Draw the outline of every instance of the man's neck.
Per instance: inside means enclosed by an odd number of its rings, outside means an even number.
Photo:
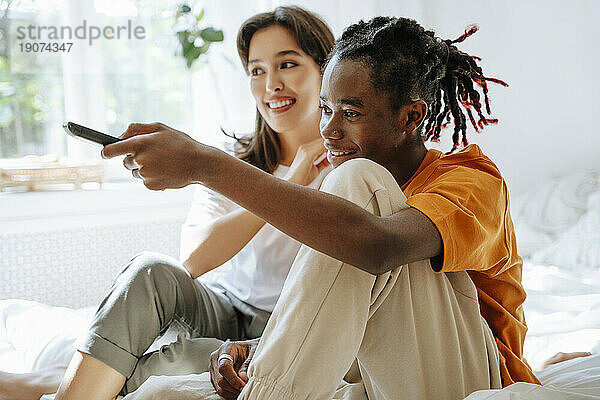
[[[423,161],[428,151],[421,139],[409,145],[398,153],[398,163],[394,170],[390,171],[398,183],[401,187],[416,173]]]

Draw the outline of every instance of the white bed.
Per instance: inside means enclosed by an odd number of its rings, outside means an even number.
[[[512,200],[512,212],[517,232],[520,252],[525,258],[523,282],[528,294],[525,309],[529,330],[525,344],[525,356],[535,370],[544,360],[558,352],[591,351],[593,356],[565,362],[536,373],[545,386],[519,383],[497,391],[480,391],[467,396],[468,400],[534,399],[555,400],[600,399],[600,172],[581,172],[548,183]],[[67,365],[72,352],[71,342],[85,329],[94,309],[88,308],[75,310],[48,306],[35,302],[19,300],[2,300],[0,304],[0,370],[18,372],[38,370],[61,363]],[[205,375],[154,379],[147,384],[143,393],[127,396],[126,400],[159,399],[177,398],[181,400],[196,398],[198,392],[210,391],[210,384]],[[172,396],[147,393],[159,386],[173,388]]]

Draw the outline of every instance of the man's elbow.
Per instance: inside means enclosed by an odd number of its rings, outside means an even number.
[[[383,243],[381,241],[373,243],[372,250],[368,252],[364,252],[368,255],[364,262],[365,267],[361,269],[374,275],[381,275],[397,268],[406,263],[406,260],[402,258],[402,253],[398,251],[398,248],[390,246],[387,242]]]
[[[361,269],[374,275],[381,275],[394,269],[403,264],[398,258],[401,253],[398,249],[398,241],[394,233],[390,231],[388,226],[379,219],[376,219],[377,224],[364,229],[367,232],[372,232],[367,237],[363,237],[362,242],[361,250],[359,254],[361,265]]]
[[[379,261],[369,266],[369,272],[374,275],[381,275],[395,269],[395,267],[394,267],[382,260]]]
[[[395,268],[389,266],[387,260],[380,248],[378,248],[371,252],[367,251],[362,252],[360,260],[354,265],[358,268],[373,275],[380,275],[385,273]]]

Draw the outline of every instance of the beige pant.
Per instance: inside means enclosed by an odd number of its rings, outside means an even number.
[[[249,370],[250,379],[239,398],[256,400],[358,398],[399,400],[442,399],[461,399],[475,390],[501,387],[497,350],[491,331],[480,315],[476,289],[466,272],[434,273],[428,260],[407,264],[379,276],[372,275],[309,248],[303,245],[294,263],[284,286],[282,294],[267,325]],[[405,207],[405,197],[391,174],[384,168],[368,159],[349,160],[329,174],[321,189],[349,200],[377,215],[387,216]],[[339,384],[354,363],[360,373],[346,379],[355,382],[340,389]]]

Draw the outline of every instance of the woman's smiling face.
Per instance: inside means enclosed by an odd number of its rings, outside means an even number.
[[[373,88],[368,67],[359,61],[345,59],[340,61],[335,55],[328,64],[324,72],[320,98],[322,112],[320,125],[321,135],[328,150],[328,160],[335,167],[352,158],[368,158],[391,170],[393,165],[397,163],[398,154],[396,150],[403,140],[404,135],[400,131],[400,112],[394,112],[391,107],[388,93]]]
[[[250,41],[249,50],[248,72],[251,77],[251,90],[260,113],[271,128],[279,134],[297,128],[307,121],[318,120],[319,111],[318,106],[318,98],[321,82],[320,68],[313,59],[301,49],[295,39],[286,28],[276,25],[259,30],[255,33]]]

